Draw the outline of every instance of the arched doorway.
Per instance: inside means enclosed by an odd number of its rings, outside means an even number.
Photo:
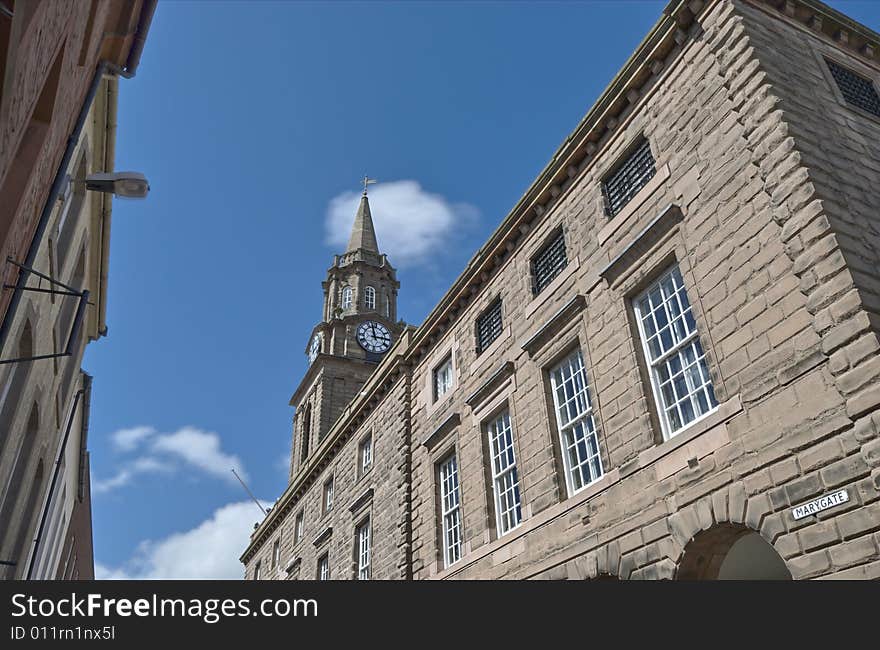
[[[744,526],[729,524],[719,524],[695,536],[686,546],[677,570],[677,579],[684,580],[792,580],[791,575],[784,561],[772,546],[755,531]]]

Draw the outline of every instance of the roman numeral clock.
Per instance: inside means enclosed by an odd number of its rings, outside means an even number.
[[[369,320],[361,323],[356,330],[356,339],[358,343],[363,349],[369,353],[380,355],[386,352],[391,346],[392,339],[389,330],[382,324],[378,322]]]

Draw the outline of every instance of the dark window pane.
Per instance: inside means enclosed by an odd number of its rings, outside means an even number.
[[[619,213],[622,209],[650,180],[656,172],[654,159],[647,139],[642,138],[638,144],[626,158],[606,178],[602,184],[608,217],[612,217]]]

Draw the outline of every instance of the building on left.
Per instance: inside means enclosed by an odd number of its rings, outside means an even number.
[[[92,175],[113,172],[119,79],[135,75],[156,4],[155,0],[93,0],[74,3],[0,0],[0,301],[0,579],[90,579],[94,577],[88,451],[87,443],[91,378],[80,369],[86,344],[107,334],[106,311],[112,194],[85,182]]]

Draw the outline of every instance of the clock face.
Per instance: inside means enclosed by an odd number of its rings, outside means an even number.
[[[358,326],[356,335],[359,345],[369,352],[378,353],[383,353],[389,349],[391,345],[391,335],[388,329],[380,323],[373,321],[365,321]]]
[[[321,337],[320,333],[316,333],[313,338],[310,344],[308,354],[310,363],[313,362],[319,353],[321,348]]]

